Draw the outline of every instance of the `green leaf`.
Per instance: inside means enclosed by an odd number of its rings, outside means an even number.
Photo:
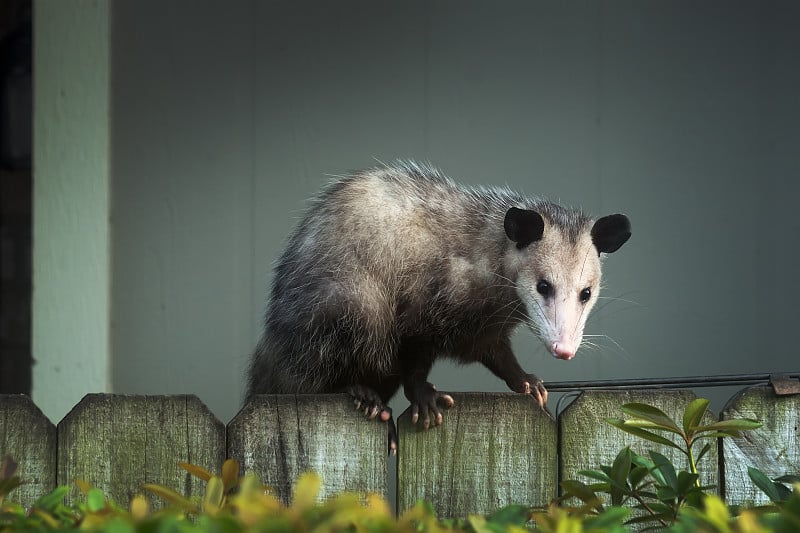
[[[657,489],[657,497],[660,501],[670,503],[677,499],[679,495],[676,490],[669,486],[662,486]]]
[[[602,509],[601,500],[591,488],[582,482],[575,480],[566,480],[559,483],[564,492],[564,496],[571,497],[575,497],[587,504],[596,509]]]
[[[622,505],[623,494],[627,491],[627,479],[630,472],[632,462],[631,459],[631,451],[629,447],[624,447],[616,457],[611,469],[611,477],[613,481],[613,486],[611,492],[612,505]]]
[[[713,423],[709,425],[696,427],[696,432],[717,431],[739,431],[756,429],[762,426],[761,422],[751,419],[734,419],[730,420],[725,420]]]
[[[701,460],[711,448],[711,443],[706,443],[697,456],[697,457],[695,461],[696,464],[700,462]]]
[[[622,406],[622,411],[635,418],[642,419],[648,421],[662,429],[676,433],[681,434],[681,430],[673,420],[665,413],[656,407],[640,403],[630,403]]]
[[[89,510],[94,513],[102,511],[106,506],[106,500],[105,496],[101,490],[97,488],[91,488],[87,494],[87,506]]]
[[[682,449],[677,444],[661,435],[653,433],[649,431],[628,424],[628,421],[616,418],[607,418],[606,422],[615,427],[640,438],[659,444],[678,449]]]
[[[782,500],[782,495],[774,482],[765,474],[756,468],[748,467],[748,475],[755,485],[766,494],[769,499],[774,503],[780,503]]]
[[[611,483],[612,479],[605,473],[593,470],[582,470],[577,472],[579,473],[577,474],[606,483]]]
[[[63,503],[65,497],[71,490],[69,486],[60,486],[49,493],[42,496],[34,502],[34,507],[40,509],[48,511],[52,511],[59,505]]]
[[[607,509],[595,517],[590,517],[585,520],[585,531],[589,532],[596,530],[613,530],[614,526],[620,526],[630,515],[632,509],[625,507],[613,507]]]
[[[649,469],[645,467],[638,465],[631,469],[629,476],[629,483],[632,489],[634,490],[639,487],[641,483],[647,475],[649,473]]]
[[[673,491],[678,492],[678,481],[676,471],[674,466],[668,458],[657,452],[651,450],[649,453],[653,461],[656,466],[657,470],[661,472],[666,483]]]
[[[699,474],[694,474],[687,471],[679,471],[678,476],[677,483],[678,493],[681,497],[685,497],[695,486],[696,483],[699,478]]]
[[[0,478],[0,498],[1,498],[7,495],[13,490],[23,484],[21,480],[18,476],[14,476],[9,478]]]
[[[683,418],[683,429],[687,435],[692,432],[701,422],[706,412],[710,402],[706,399],[698,398],[689,403],[685,410]]]
[[[530,518],[531,514],[531,510],[528,506],[515,504],[513,504],[502,508],[491,514],[488,518],[488,522],[500,525],[515,525],[524,526]]]
[[[800,483],[800,475],[787,474],[773,479],[774,481],[792,484],[796,483]]]

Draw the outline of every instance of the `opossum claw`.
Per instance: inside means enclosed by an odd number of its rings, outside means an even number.
[[[411,422],[415,425],[420,421],[420,411],[422,415],[422,427],[427,430],[432,424],[441,425],[443,417],[440,406],[446,409],[451,408],[455,403],[453,398],[448,394],[437,391],[432,384],[425,382],[424,384],[420,384],[413,387],[413,394],[414,398],[409,398],[411,405]]]
[[[544,409],[547,402],[548,394],[542,380],[533,374],[528,374],[528,381],[524,382],[524,394],[528,394],[532,395],[542,409]]]
[[[373,420],[377,418],[381,421],[388,422],[388,450],[390,454],[396,455],[398,446],[398,440],[396,427],[392,416],[392,412],[390,408],[384,404],[380,397],[375,391],[368,387],[360,385],[354,385],[346,388],[346,392],[352,396],[355,408],[363,413],[368,420]]]
[[[354,385],[347,388],[346,392],[352,396],[355,408],[363,413],[367,419],[371,420],[377,418],[385,422],[391,420],[392,416],[391,409],[383,403],[382,399],[378,395],[378,394],[368,387],[360,385]]]

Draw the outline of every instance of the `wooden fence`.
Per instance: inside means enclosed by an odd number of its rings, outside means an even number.
[[[113,500],[124,504],[145,483],[159,483],[191,497],[202,494],[204,484],[176,466],[182,460],[218,472],[226,456],[238,459],[244,471],[253,471],[287,500],[294,480],[303,471],[314,470],[323,476],[323,497],[342,491],[387,493],[389,459],[386,454],[387,424],[365,421],[345,395],[262,396],[247,404],[226,427],[194,396],[136,396],[89,394],[55,427],[26,396],[0,395],[0,456],[9,454],[20,464],[18,474],[28,482],[13,496],[27,506],[54,487],[82,479],[102,489]],[[397,459],[397,507],[400,512],[422,499],[432,503],[439,516],[463,516],[469,513],[486,513],[512,502],[543,506],[556,496],[559,479],[576,478],[579,470],[609,463],[625,444],[642,454],[653,448],[682,464],[674,449],[652,445],[622,432],[603,422],[604,417],[621,416],[620,406],[631,401],[654,404],[678,420],[686,404],[696,397],[691,391],[673,390],[585,391],[554,420],[528,397],[514,394],[453,394],[457,405],[445,414],[443,425],[423,433],[410,425],[408,412],[399,417],[400,448]],[[720,418],[750,417],[763,422],[763,427],[740,438],[727,439],[702,462],[702,483],[715,484],[730,504],[765,501],[747,477],[746,468],[753,465],[771,476],[800,472],[800,395],[778,396],[767,386],[744,388],[727,405]]]

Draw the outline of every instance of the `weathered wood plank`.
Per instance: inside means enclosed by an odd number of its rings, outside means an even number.
[[[411,425],[409,410],[402,414],[398,419],[400,437],[398,457],[398,512],[408,509],[421,499],[431,503],[439,517],[463,517],[471,513],[488,513],[511,503],[545,505],[555,496],[557,455],[556,423],[530,396],[505,393],[454,393],[455,406],[446,412],[442,426],[422,431]]]
[[[0,460],[7,454],[19,465],[16,473],[25,484],[19,487],[10,495],[10,499],[19,502],[28,509],[38,497],[53,490],[56,485],[56,428],[27,395],[0,395]]]
[[[136,396],[101,394],[89,394],[83,398],[58,425],[58,484],[71,484],[76,479],[82,479],[101,489],[112,500],[125,506],[133,495],[142,492],[141,485],[145,483],[161,484],[187,496],[203,495],[204,482],[193,477],[176,465],[181,461],[199,465],[212,471],[220,472],[225,456],[225,427],[196,396],[186,395],[162,396]],[[148,497],[157,508],[164,504],[158,498]]]
[[[387,486],[388,427],[386,423],[368,420],[354,408],[352,400],[346,394],[326,394],[322,395],[261,395],[248,402],[228,425],[228,456],[239,460],[243,472],[254,471],[264,483],[272,487],[284,502],[289,502],[294,482],[300,474],[309,471],[317,472],[322,478],[323,486],[320,498],[325,499],[342,491],[386,494]]]
[[[758,386],[742,390],[730,400],[723,410],[721,419],[754,418],[763,424],[761,428],[745,432],[741,438],[724,438],[722,463],[723,467],[724,493],[726,501],[732,504],[757,504],[768,503],[768,498],[751,482],[746,469],[751,466],[757,468],[772,478],[787,474],[800,474],[800,395],[784,396],[777,396],[770,387]]]
[[[693,392],[678,390],[635,390],[631,391],[607,391],[585,392],[566,408],[559,418],[560,455],[559,480],[576,479],[589,483],[594,481],[578,475],[578,471],[585,469],[597,469],[602,464],[611,465],[618,452],[628,445],[636,453],[647,456],[649,450],[653,450],[669,458],[679,468],[688,470],[688,459],[677,450],[641,439],[620,430],[606,423],[603,419],[611,417],[628,418],[620,411],[623,404],[636,402],[649,404],[659,408],[680,425],[686,405],[697,397]],[[717,446],[712,447],[697,467],[703,485],[719,485]],[[709,423],[715,422],[716,418],[709,411],[704,420]],[[699,453],[701,445],[694,450]]]

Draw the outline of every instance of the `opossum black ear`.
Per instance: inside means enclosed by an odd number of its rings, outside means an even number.
[[[597,220],[592,228],[591,233],[592,240],[599,253],[612,253],[619,249],[631,237],[631,225],[629,220],[624,214],[616,214],[603,217]]]
[[[517,248],[520,249],[528,245],[532,242],[540,240],[542,237],[544,229],[544,221],[539,213],[531,210],[526,210],[512,207],[506,212],[504,223],[504,228],[508,238],[517,243]]]

